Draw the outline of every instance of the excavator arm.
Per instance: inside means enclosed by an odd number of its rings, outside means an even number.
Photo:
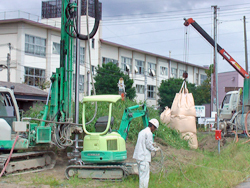
[[[249,73],[244,70],[231,56],[227,53],[225,49],[224,49],[219,45],[217,43],[217,50],[220,55],[225,59],[226,59],[231,66],[244,78],[249,78]],[[184,23],[185,26],[189,26],[190,24],[207,40],[214,48],[215,46],[215,42],[208,33],[204,30],[202,28],[193,18],[185,19],[184,17],[185,22]]]
[[[147,127],[148,125],[149,120],[148,117],[147,108],[145,104],[141,105],[137,105],[130,107],[129,107],[125,109],[123,114],[121,123],[118,132],[125,141],[127,138],[130,126],[130,121],[131,123],[132,119],[139,117],[142,117],[144,127]],[[139,110],[139,107],[142,107],[142,110]]]

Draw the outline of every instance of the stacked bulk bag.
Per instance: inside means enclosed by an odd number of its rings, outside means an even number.
[[[161,113],[160,118],[161,122],[165,124],[169,124],[170,122],[171,114],[171,110],[166,106],[164,111]]]
[[[195,120],[196,114],[194,99],[192,93],[189,93],[186,85],[186,81],[184,81],[178,94],[177,92],[176,95],[172,104],[171,111],[171,113],[169,127],[173,128],[179,131],[182,135],[183,139],[188,140],[189,142],[189,147],[193,149],[197,149],[198,147],[197,134],[196,136],[197,131],[196,126],[196,118]]]

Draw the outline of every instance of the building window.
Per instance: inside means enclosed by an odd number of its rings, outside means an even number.
[[[60,56],[60,44],[58,43],[53,42],[53,46],[52,51],[53,54],[59,54]]]
[[[94,50],[95,44],[95,39],[93,37],[92,42],[92,47]]]
[[[160,75],[164,75],[167,76],[168,74],[168,68],[166,67],[161,66],[160,69]]]
[[[196,80],[195,84],[198,85],[199,83],[199,75],[200,74],[196,73]]]
[[[136,93],[138,93],[143,94],[144,92],[144,87],[145,89],[144,85],[136,85]]]
[[[25,53],[44,57],[46,56],[46,39],[42,38],[29,35],[25,34]]]
[[[83,65],[84,64],[84,60],[85,50],[83,47],[80,47],[80,65]],[[74,64],[76,61],[76,47],[74,44]]]
[[[202,75],[201,73],[200,78],[200,84],[201,84],[207,79],[207,75]]]
[[[96,74],[95,73],[95,66],[92,65],[91,67],[92,75]]]
[[[104,64],[108,64],[106,63],[112,62],[114,64],[118,65],[118,60],[113,59],[104,57],[101,59],[103,60],[102,63]]]
[[[180,68],[179,73],[179,78],[183,78],[183,74],[185,71],[186,70],[181,70]]]
[[[147,98],[155,99],[155,93],[156,93],[155,89],[156,87],[152,85],[148,85],[147,88]]]
[[[148,62],[148,74],[151,75],[152,73],[156,74],[156,64]],[[153,74],[152,76],[154,76]]]
[[[27,67],[23,67],[25,68],[24,81],[27,85],[36,86],[42,88],[42,86],[45,82],[45,71],[46,70],[42,69]]]
[[[126,67],[130,68],[129,69],[129,71],[133,70],[131,69],[131,65],[132,59],[130,58],[125,57],[121,57],[122,62],[121,63],[121,69],[122,71],[126,71],[127,70]]]
[[[172,78],[177,78],[177,69],[175,68],[171,68],[171,74]]]
[[[135,60],[136,62],[136,67],[138,71],[138,74],[144,74],[144,68],[145,64],[144,61],[139,60]]]
[[[84,91],[84,75],[79,75],[79,93],[83,93]],[[75,74],[73,74],[73,90],[75,90]]]

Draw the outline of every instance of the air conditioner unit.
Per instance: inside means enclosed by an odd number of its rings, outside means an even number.
[[[155,75],[155,71],[151,69],[150,70],[150,75],[154,77]]]
[[[135,70],[135,73],[138,73],[138,68],[136,66],[134,70]]]
[[[129,65],[126,65],[126,71],[128,72],[130,69]]]

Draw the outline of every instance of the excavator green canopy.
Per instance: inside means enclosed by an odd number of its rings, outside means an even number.
[[[109,102],[116,103],[120,98],[121,100],[121,96],[119,95],[96,95],[92,96],[88,96],[84,97],[82,102]]]

